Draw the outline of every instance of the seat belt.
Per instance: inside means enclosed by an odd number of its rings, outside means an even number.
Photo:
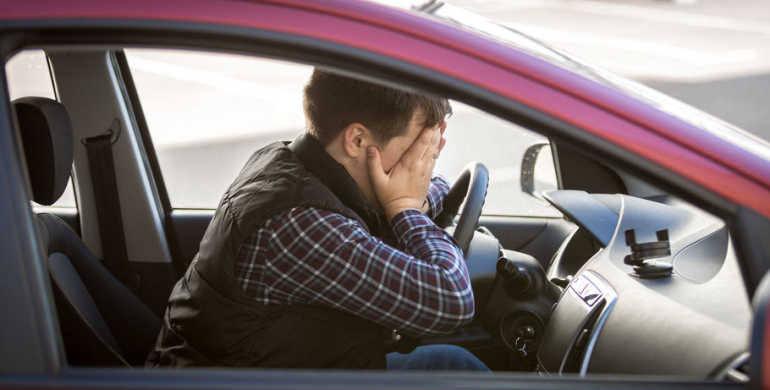
[[[123,227],[119,196],[112,152],[112,138],[117,119],[106,133],[82,140],[87,150],[99,227],[103,258],[105,265],[113,275],[126,285],[130,290],[135,291],[140,287],[139,276],[131,273],[128,266],[127,251]]]

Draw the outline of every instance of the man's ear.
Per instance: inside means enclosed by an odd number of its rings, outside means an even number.
[[[362,156],[366,156],[368,146],[372,145],[371,134],[369,130],[365,126],[360,123],[352,123],[346,127],[342,134],[343,142],[343,148],[348,157],[354,158],[358,158]]]

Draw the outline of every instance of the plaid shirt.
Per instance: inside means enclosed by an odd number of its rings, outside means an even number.
[[[242,244],[235,263],[235,275],[244,290],[260,303],[294,305],[303,304],[328,306],[363,317],[388,328],[416,337],[446,334],[471,321],[474,313],[474,300],[468,274],[462,253],[453,238],[436,226],[428,216],[417,210],[406,210],[396,215],[390,223],[397,242],[396,248],[373,236],[356,221],[326,210],[306,207],[295,207],[270,218]],[[445,179],[437,175],[432,181],[428,197],[430,205],[429,215],[434,216],[440,212],[449,186]]]

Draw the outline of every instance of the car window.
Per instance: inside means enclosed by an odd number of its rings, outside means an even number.
[[[172,207],[176,209],[214,209],[227,187],[253,152],[270,142],[293,139],[304,131],[304,115],[302,109],[302,90],[312,71],[310,66],[236,55],[174,50],[128,49],[126,53],[131,72],[147,122]],[[454,115],[448,120],[447,145],[437,164],[437,170],[452,181],[467,163],[475,160],[484,161],[490,172],[490,186],[483,213],[495,215],[560,216],[557,210],[543,202],[521,193],[519,181],[519,172],[524,152],[531,144],[548,142],[543,136],[459,102],[452,101]],[[540,179],[556,187],[556,176],[552,169]],[[460,132],[451,129],[474,130]]]
[[[56,100],[56,95],[51,72],[46,55],[42,50],[26,50],[17,54],[8,61],[6,65],[6,72],[8,80],[10,97],[12,101],[18,98],[30,96],[44,97]],[[44,206],[38,205],[33,202],[36,208],[53,207],[57,207],[76,208],[76,202],[72,184],[72,180],[70,180],[63,194],[56,203],[50,206]]]
[[[540,345],[552,375],[558,375],[563,360],[581,353],[578,334],[592,349],[600,366],[588,374],[602,374],[601,367],[616,369],[617,345],[626,343],[629,351],[644,350],[644,354],[632,353],[631,361],[656,362],[650,373],[688,373],[686,369],[697,365],[699,374],[706,365],[746,348],[735,342],[724,355],[697,352],[706,347],[713,352],[736,339],[743,340],[750,319],[748,301],[740,281],[740,270],[724,221],[669,196],[645,181],[622,171],[617,172],[632,195],[656,200],[610,195],[566,194],[563,205],[603,204],[609,212],[599,218],[567,212],[582,229],[568,237],[546,237],[559,248],[551,260],[546,279],[565,283],[582,271],[590,276],[576,279],[560,305],[545,305],[545,314],[555,307],[561,314],[573,309],[583,317],[564,328],[567,337],[550,338],[550,344]],[[128,50],[129,60],[174,208],[214,208],[224,190],[254,150],[273,140],[290,140],[303,131],[301,89],[312,69],[306,66],[239,56],[180,51]],[[519,175],[521,163],[532,148],[544,151],[535,158],[534,169],[538,188],[555,188],[557,181],[545,138],[522,127],[453,100],[454,112],[446,135],[449,141],[438,163],[438,170],[453,179],[469,161],[481,160],[490,168],[490,190],[485,210],[486,214],[550,216],[559,214],[533,197],[521,193]],[[512,294],[511,280],[489,276],[486,282],[495,284],[501,305],[485,305],[501,309],[500,313],[485,312],[483,317],[497,320],[490,333],[501,332],[502,342],[512,349],[521,347],[513,309],[531,304],[525,295]],[[638,248],[663,246],[684,253],[662,259],[669,262],[677,261],[676,273],[645,278],[641,272],[657,263],[640,261],[633,266],[624,260]],[[598,248],[596,233],[634,230],[633,240],[617,232],[610,247]],[[676,354],[652,354],[669,349],[672,336],[685,346]],[[703,344],[701,335],[715,334],[714,329],[724,333],[712,343]],[[580,359],[574,358],[566,377],[578,372]],[[595,306],[602,316],[590,310],[597,295],[608,299]],[[704,356],[710,359],[679,367],[677,361],[693,361]],[[496,251],[490,259],[493,271],[500,262]],[[746,360],[745,353],[735,358],[738,366]],[[511,364],[509,354],[498,360]],[[597,337],[603,325],[610,331]],[[606,270],[607,281],[596,272]],[[662,328],[671,337],[660,337]],[[707,378],[723,378],[721,372]],[[647,322],[657,326],[638,326]],[[513,250],[505,252],[514,259]],[[581,268],[591,260],[590,268]],[[681,337],[690,333],[699,337]]]

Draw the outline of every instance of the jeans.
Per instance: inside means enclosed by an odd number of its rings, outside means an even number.
[[[416,348],[414,351],[408,354],[390,353],[386,355],[388,370],[436,370],[469,371],[485,371],[489,373],[490,369],[474,355],[463,348],[452,345],[429,345]]]

